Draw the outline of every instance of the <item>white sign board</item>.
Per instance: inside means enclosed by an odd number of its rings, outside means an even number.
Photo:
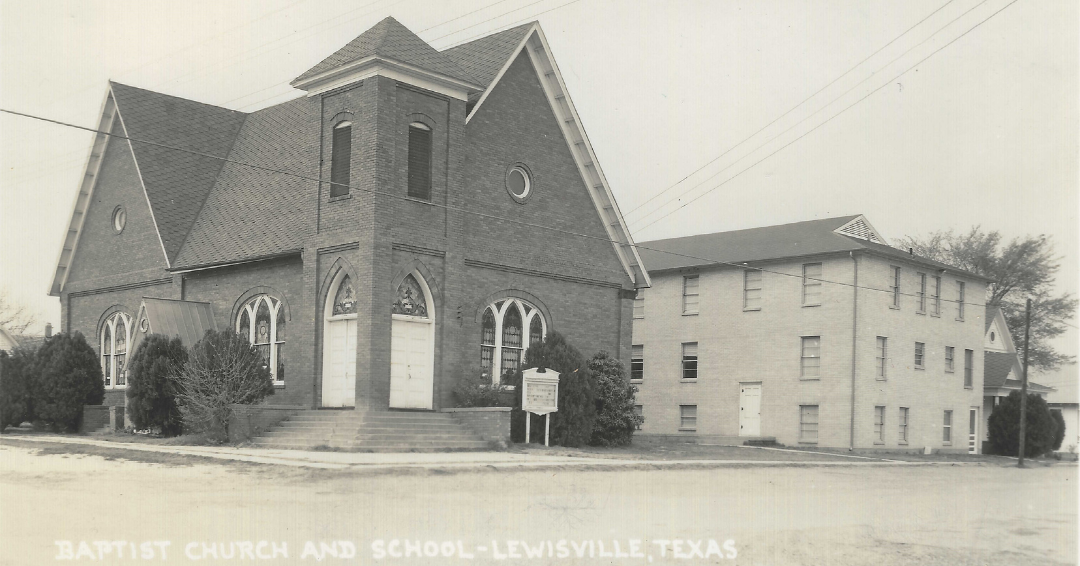
[[[540,372],[538,368],[523,369],[522,388],[522,410],[540,415],[557,412],[559,373],[549,369],[545,372]]]

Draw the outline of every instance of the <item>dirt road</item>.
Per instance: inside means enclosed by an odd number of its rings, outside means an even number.
[[[1077,466],[1062,464],[1026,470],[996,466],[751,467],[716,469],[473,471],[348,472],[180,460],[160,464],[51,453],[7,445],[0,447],[0,564],[97,563],[232,564],[236,563],[319,564],[723,564],[770,565],[849,564],[1075,564],[1077,560]]]

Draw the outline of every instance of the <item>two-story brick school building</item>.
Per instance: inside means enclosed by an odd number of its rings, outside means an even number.
[[[652,278],[652,288],[640,290],[635,304],[631,377],[639,386],[638,402],[645,419],[641,434],[713,437],[730,441],[770,437],[786,445],[869,448],[932,448],[959,451],[978,450],[981,425],[985,278],[890,247],[863,216],[837,218],[641,243],[642,256]]]
[[[462,376],[488,369],[494,378],[517,368],[528,345],[556,329],[586,353],[605,350],[629,362],[633,291],[649,281],[538,23],[526,24],[439,52],[389,17],[294,80],[299,97],[250,114],[111,82],[100,117],[101,132],[95,138],[51,289],[62,303],[63,332],[79,331],[100,350],[109,406],[124,406],[127,358],[142,335],[157,331],[195,341],[207,328],[232,329],[249,337],[266,358],[277,390],[272,403],[309,407],[436,409],[453,405],[452,388]]]

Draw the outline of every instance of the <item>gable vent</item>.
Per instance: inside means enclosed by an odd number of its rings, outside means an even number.
[[[840,228],[837,232],[848,236],[873,242],[881,244],[884,243],[864,219],[860,217]]]

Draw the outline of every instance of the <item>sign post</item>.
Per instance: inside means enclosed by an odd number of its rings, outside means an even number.
[[[550,420],[550,413],[557,412],[559,373],[551,370],[542,370],[537,368],[523,369],[522,388],[522,408],[526,413],[526,444],[530,441],[530,429],[531,419],[529,413],[545,416],[545,446],[549,446]]]

